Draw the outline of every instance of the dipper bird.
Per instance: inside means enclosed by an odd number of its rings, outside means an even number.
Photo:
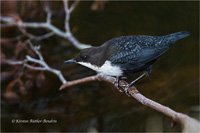
[[[129,87],[133,85],[136,81],[140,79],[144,76],[149,74],[151,71],[152,64],[164,54],[169,48],[173,44],[178,40],[186,37],[190,35],[190,33],[186,31],[180,31],[182,32],[173,33],[168,35],[160,36],[135,35],[131,36],[123,36],[111,39],[100,46],[96,47],[91,47],[83,50],[73,59],[64,62],[66,63],[73,62],[85,66],[99,73],[102,73],[106,75],[115,76],[116,78],[115,86],[119,91],[123,91],[118,87],[119,78],[125,75],[132,74],[139,72],[143,72],[143,74],[126,86],[125,89],[126,94],[129,95],[128,92]]]

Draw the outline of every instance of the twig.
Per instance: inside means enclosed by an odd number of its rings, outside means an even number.
[[[51,22],[51,17],[52,15],[50,10],[50,6],[48,1],[45,1],[45,11],[47,15],[46,22],[50,24]]]
[[[130,87],[128,91],[131,96],[144,105],[154,109],[172,118],[173,120],[174,121],[180,123],[182,126],[184,131],[191,131],[195,132],[200,130],[199,129],[200,123],[196,120],[184,114],[180,113],[177,112],[171,109],[170,108],[160,104],[142,95],[136,88],[137,87]],[[86,82],[99,80],[100,81],[105,81],[114,84],[115,80],[115,78],[113,77],[101,74],[96,74],[98,75],[88,77],[81,79],[79,79],[74,81],[70,81],[65,84],[63,84],[60,88],[60,90],[64,89],[64,88],[72,86],[78,84]],[[122,80],[119,81],[119,86],[124,89],[127,84],[128,86],[128,83],[126,81]]]
[[[56,69],[51,68],[45,61],[43,58],[42,54],[39,52],[39,48],[41,47],[36,47],[36,46],[34,47],[30,41],[29,39],[27,42],[30,46],[33,51],[38,55],[39,59],[37,59],[33,58],[28,55],[27,55],[25,60],[23,61],[8,61],[7,59],[7,63],[11,64],[12,65],[24,65],[26,67],[34,70],[47,71],[51,72],[58,76],[60,80],[63,83],[61,84],[66,84],[67,82],[66,80],[60,71]],[[39,65],[41,66],[39,67],[33,66],[27,63],[28,62],[30,62],[35,63]]]
[[[71,5],[70,10],[69,8],[70,13],[75,9],[79,2],[79,0],[75,0],[75,2]]]
[[[19,65],[24,64],[24,61],[8,61],[7,59],[7,63],[9,63],[11,65]]]
[[[39,41],[50,37],[54,35],[54,33],[52,32],[50,32],[41,36],[37,36],[36,38],[33,39]]]
[[[91,45],[86,44],[82,44],[75,38],[71,32],[69,24],[70,16],[70,14],[78,4],[79,2],[80,1],[76,1],[71,5],[73,6],[69,7],[69,3],[68,0],[63,0],[65,13],[65,27],[66,33],[65,31],[66,37],[73,45],[74,43],[74,46],[80,49],[83,49],[91,47]]]
[[[39,65],[43,66],[44,70],[46,70],[53,73],[57,75],[63,84],[67,83],[67,82],[60,71],[56,69],[54,69],[48,66],[48,64],[44,61],[43,57],[39,51],[39,47],[33,47],[33,46],[30,41],[29,44],[33,50],[39,57],[40,60],[35,59],[29,56],[27,56],[27,60],[34,63],[38,63]]]
[[[66,31],[64,32],[59,29],[53,25],[51,23],[51,19],[52,13],[51,15],[50,7],[48,2],[45,3],[45,11],[47,15],[46,20],[46,22],[24,22],[17,17],[17,19],[12,17],[8,17],[4,16],[5,17],[0,16],[0,21],[4,22],[6,24],[1,24],[1,27],[12,26],[18,26],[22,33],[28,36],[32,39],[36,37],[35,36],[29,33],[27,33],[25,29],[22,28],[44,28],[49,30],[53,33],[59,36],[69,40],[75,47],[79,49],[83,49],[91,47],[91,45],[87,44],[80,43],[72,34],[70,29],[69,22],[70,18],[70,14],[75,8],[79,2],[77,1],[74,2],[71,7],[69,7],[68,2],[68,0],[64,0],[65,18],[65,29]]]
[[[69,35],[71,32],[69,24],[70,16],[70,12],[69,7],[68,3],[69,5],[68,0],[63,0],[64,4],[65,16],[65,27],[66,33],[67,31]]]

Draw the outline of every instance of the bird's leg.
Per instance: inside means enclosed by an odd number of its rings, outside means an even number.
[[[125,86],[127,87],[124,88],[124,90],[126,94],[126,95],[130,97],[130,94],[128,93],[128,89],[137,81],[143,77],[143,76],[148,75],[148,72],[145,72],[137,78],[129,84]]]
[[[121,92],[123,92],[123,91],[119,86],[119,84],[120,76],[117,76],[115,81],[114,84],[117,89]]]

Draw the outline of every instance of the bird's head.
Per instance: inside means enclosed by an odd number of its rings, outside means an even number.
[[[92,48],[88,48],[81,51],[75,58],[65,61],[64,63],[71,63],[69,62],[80,64],[82,65],[90,68],[93,69],[93,67],[98,67],[102,65],[105,61],[102,61],[101,53],[102,53],[101,49],[100,49],[96,47],[90,47]]]
[[[92,51],[93,53],[93,48],[88,48],[83,50],[74,58],[66,61],[63,63],[73,63],[86,62],[90,62],[92,54],[91,56]]]

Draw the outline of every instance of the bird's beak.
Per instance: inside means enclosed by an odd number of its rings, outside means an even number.
[[[65,63],[73,63],[77,62],[73,59],[71,59],[64,62]]]

